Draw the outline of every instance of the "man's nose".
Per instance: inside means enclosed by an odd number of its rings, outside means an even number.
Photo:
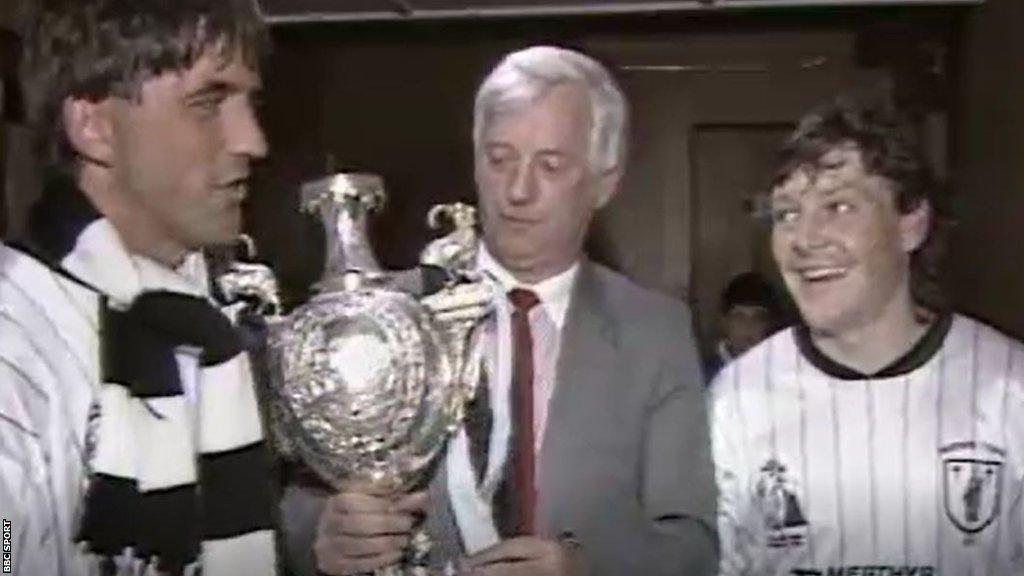
[[[246,105],[234,118],[230,119],[226,128],[228,145],[230,151],[236,155],[259,159],[266,157],[269,151],[269,146],[265,134],[256,114],[251,105]]]
[[[515,205],[520,204],[528,204],[535,199],[538,191],[537,180],[532,164],[529,162],[523,162],[516,170],[511,179],[507,193],[507,198],[510,203]]]
[[[798,220],[794,236],[794,242],[797,247],[806,250],[811,250],[824,246],[826,237],[825,230],[827,224],[825,216],[820,210],[812,210],[806,212],[804,216]]]

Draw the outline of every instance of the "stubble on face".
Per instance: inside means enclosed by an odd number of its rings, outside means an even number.
[[[250,161],[266,154],[266,143],[253,108],[253,95],[260,87],[259,76],[237,58],[227,60],[215,51],[199,59],[192,68],[179,72],[168,72],[144,82],[137,99],[114,99],[113,171],[115,187],[122,201],[123,224],[139,246],[136,250],[168,264],[183,257],[186,252],[207,246],[230,243],[241,231],[242,205],[248,192]]]

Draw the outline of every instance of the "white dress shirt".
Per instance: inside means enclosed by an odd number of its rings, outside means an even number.
[[[501,479],[501,472],[508,457],[511,422],[510,390],[513,364],[511,345],[511,315],[513,308],[507,297],[509,291],[518,287],[535,292],[541,303],[529,312],[533,348],[534,372],[534,422],[535,454],[540,454],[546,428],[548,408],[554,389],[561,334],[571,299],[572,290],[579,268],[578,262],[559,274],[532,285],[520,282],[481,245],[477,260],[477,269],[488,273],[496,282],[495,295],[495,317],[487,327],[489,343],[487,347],[488,381],[491,402],[492,420],[488,465],[482,484],[477,485],[469,455],[469,442],[464,428],[458,431],[452,441],[447,458],[448,489],[453,511],[468,553],[474,553],[498,542],[499,538],[492,518],[491,501]]]

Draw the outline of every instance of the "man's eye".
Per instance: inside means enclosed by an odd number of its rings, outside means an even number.
[[[224,97],[217,95],[210,95],[194,99],[189,102],[189,107],[202,115],[207,116],[216,114],[221,105],[224,101]]]
[[[491,153],[487,155],[487,162],[492,168],[499,169],[509,166],[513,161],[512,156],[508,154],[496,153]]]
[[[773,207],[771,210],[770,215],[772,223],[776,225],[793,223],[799,218],[799,210],[791,207]]]
[[[559,156],[545,156],[540,159],[540,166],[546,173],[556,174],[564,170],[567,163],[565,159]]]
[[[203,116],[210,116],[215,115],[219,107],[219,103],[215,101],[204,100],[196,102],[191,105],[192,109]]]
[[[854,208],[853,204],[849,202],[840,200],[830,202],[827,206],[828,210],[832,213],[838,215],[846,214],[852,212]]]

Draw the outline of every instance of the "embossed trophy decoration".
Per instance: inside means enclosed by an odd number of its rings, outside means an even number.
[[[276,437],[323,479],[337,488],[342,480],[357,479],[404,492],[420,484],[460,420],[481,379],[482,352],[478,328],[489,313],[493,287],[471,271],[477,243],[474,208],[463,204],[436,206],[429,214],[429,224],[436,228],[444,215],[456,226],[454,232],[429,244],[422,254],[422,263],[443,269],[446,285],[433,295],[417,297],[400,288],[407,273],[382,271],[367,241],[366,218],[384,202],[381,178],[364,174],[340,174],[302,186],[302,209],[319,213],[327,236],[327,266],[314,298],[287,316],[281,316],[272,276],[262,266],[241,264],[218,281],[227,296],[259,296],[272,313],[268,318],[268,344],[271,379],[268,406]],[[423,533],[414,536],[412,550],[403,567],[377,571],[377,576],[424,575],[429,543]]]

